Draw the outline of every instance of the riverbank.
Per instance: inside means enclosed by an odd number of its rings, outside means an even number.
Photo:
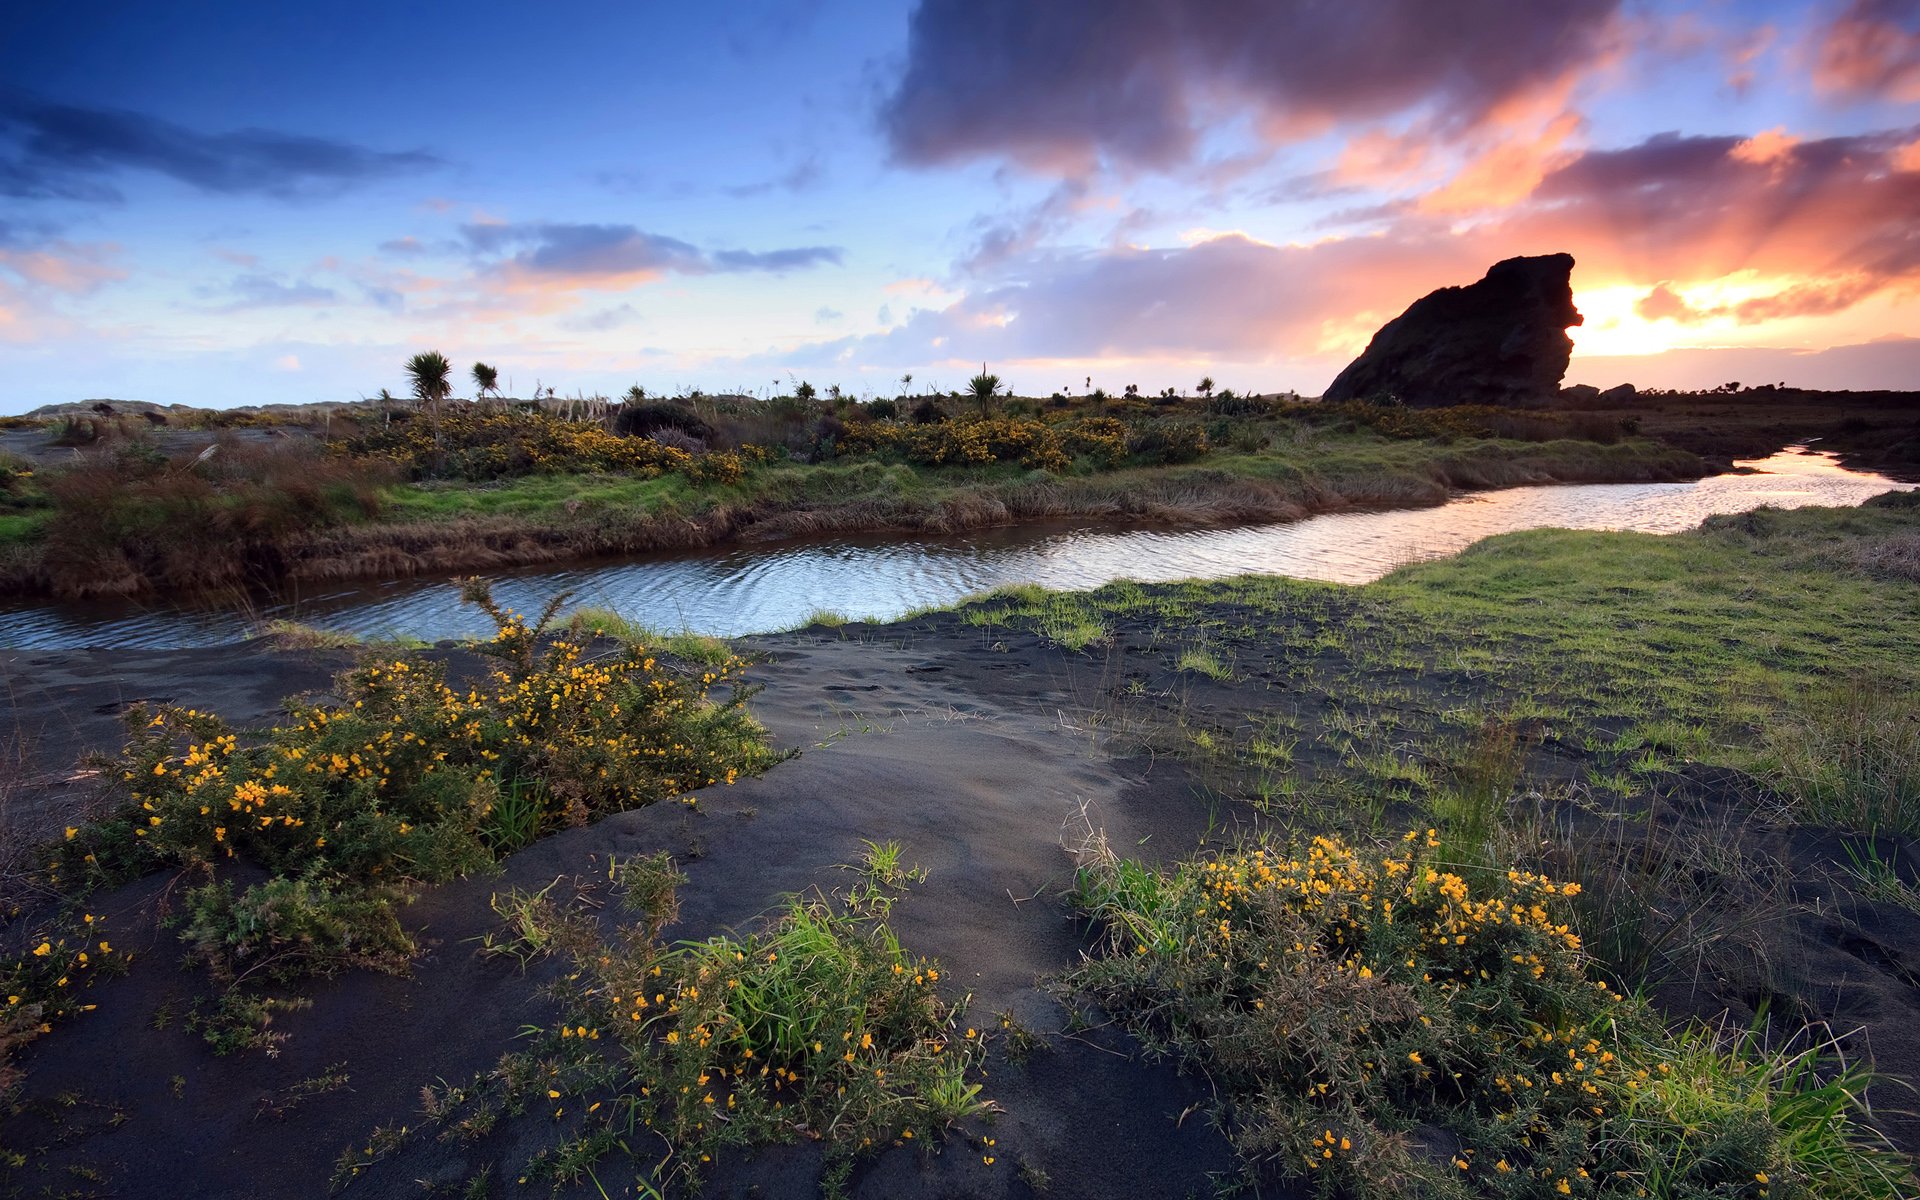
[[[1128,467],[1085,474],[1056,473],[1013,465],[930,467],[883,461],[771,463],[749,468],[737,479],[694,482],[682,476],[534,475],[488,483],[442,482],[385,486],[365,494],[348,516],[262,521],[236,528],[229,519],[198,537],[185,517],[179,534],[161,530],[135,543],[128,534],[101,529],[77,547],[43,516],[16,518],[0,548],[0,595],[153,596],[309,583],[469,574],[645,553],[853,533],[943,534],[1042,522],[1111,521],[1178,528],[1295,520],[1319,513],[1433,506],[1460,491],[1549,483],[1612,483],[1695,479],[1708,470],[1696,455],[1657,442],[1515,441],[1492,439],[1394,439],[1363,429],[1319,430],[1303,427],[1295,435],[1253,452],[1217,451],[1196,464]]]
[[[203,987],[156,916],[176,903],[172,878],[155,875],[85,902],[129,968],[86,993],[96,1004],[24,1049],[7,1144],[27,1147],[9,1182],[23,1194],[74,1182],[121,1196],[160,1195],[187,1176],[208,1196],[321,1196],[335,1175],[353,1196],[415,1189],[505,1195],[542,1148],[588,1155],[562,1195],[625,1190],[661,1156],[652,1139],[582,1146],[619,1093],[575,1073],[572,1038],[545,1041],[575,1009],[566,956],[476,954],[503,933],[497,898],[543,890],[564,911],[612,924],[611,864],[666,850],[683,876],[667,936],[697,938],[749,926],[788,892],[865,888],[867,843],[899,846],[898,869],[925,868],[924,880],[889,890],[888,928],[912,954],[937,960],[941,996],[973,995],[963,1023],[990,1036],[978,1083],[996,1108],[967,1116],[928,1154],[923,1136],[880,1147],[851,1180],[857,1196],[1186,1194],[1234,1164],[1234,1140],[1200,1117],[1223,1098],[1171,1061],[1143,1058],[1133,1037],[1046,980],[1101,948],[1075,907],[1073,858],[1096,829],[1119,854],[1156,869],[1264,834],[1393,847],[1407,828],[1441,830],[1449,864],[1479,886],[1476,863],[1512,865],[1583,884],[1566,902],[1600,980],[1649,993],[1666,1022],[1720,1018],[1761,1031],[1749,1059],[1766,1064],[1806,1019],[1828,1021],[1848,1062],[1872,1062],[1876,1120],[1908,1152],[1920,1145],[1904,1086],[1920,1080],[1920,858],[1908,802],[1917,762],[1911,697],[1920,685],[1920,505],[1896,497],[1860,509],[1746,513],[1674,537],[1546,531],[1509,535],[1357,589],[1268,578],[1057,593],[1026,589],[887,625],[850,624],[750,640],[752,710],[796,757],[751,780],[556,833],[503,860],[500,871],[426,889],[403,913],[423,947],[404,975],[353,970],[302,989],[309,1005],[277,1014],[278,1055],[217,1056],[179,1021]],[[44,747],[34,774],[59,777],[75,748],[114,749],[113,713],[138,697],[217,707],[244,725],[269,721],[263,696],[312,686],[351,652],[295,653],[8,654],[10,722]],[[711,1190],[807,1193],[823,1168],[819,1142],[716,1155]],[[1767,1150],[1775,1194],[1828,1195],[1804,1162]],[[226,657],[236,664],[231,691],[213,686]],[[259,1171],[263,1137],[279,1166]]]

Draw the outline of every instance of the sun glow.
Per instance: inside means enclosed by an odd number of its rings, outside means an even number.
[[[1795,314],[1759,317],[1741,307],[1781,297],[1810,283],[1803,277],[1760,274],[1749,269],[1698,283],[1618,284],[1578,292],[1574,302],[1585,318],[1584,324],[1569,330],[1577,356],[1647,355],[1685,348],[1751,344],[1779,336],[1784,324],[1798,320]]]

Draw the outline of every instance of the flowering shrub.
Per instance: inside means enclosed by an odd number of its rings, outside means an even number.
[[[557,603],[534,625],[495,606],[483,586],[471,585],[467,596],[494,615],[498,633],[482,650],[494,663],[486,681],[461,690],[447,685],[441,664],[419,657],[367,662],[338,677],[339,703],[297,705],[290,722],[257,743],[245,744],[220,718],[188,709],[135,707],[129,719],[134,734],[117,765],[131,797],[124,813],[68,845],[111,852],[134,869],[180,864],[210,869],[233,858],[267,868],[279,877],[234,895],[212,882],[191,896],[187,940],[225,983],[267,963],[273,976],[303,975],[338,966],[404,962],[407,944],[395,917],[402,886],[459,876],[557,826],[577,823],[735,779],[773,761],[739,691],[718,703],[710,689],[733,680],[742,664],[734,658],[686,675],[635,643],[613,657],[589,659],[582,644],[542,636]]]
[[[80,996],[104,972],[122,971],[131,960],[131,954],[115,951],[105,934],[104,924],[91,913],[78,913],[24,940],[26,948],[16,955],[0,959],[0,1097],[6,1096],[19,1079],[11,1060],[14,1051],[51,1030],[52,1023],[95,1009]]]
[[[433,476],[471,480],[486,480],[540,473],[617,472],[651,477],[679,470],[697,481],[735,482],[744,470],[744,462],[733,452],[698,454],[645,437],[621,436],[595,424],[568,421],[544,412],[515,409],[464,409],[447,412],[439,421],[437,442],[434,422],[421,415],[364,433],[341,446],[348,455],[393,459],[413,478]]]
[[[1147,1044],[1198,1062],[1235,1103],[1238,1147],[1255,1166],[1318,1179],[1327,1191],[1375,1196],[1594,1196],[1779,1197],[1811,1181],[1792,1164],[1762,1105],[1727,1103],[1713,1069],[1677,1078],[1675,1045],[1642,1008],[1589,977],[1581,945],[1560,908],[1579,888],[1515,870],[1473,886],[1437,861],[1440,839],[1430,830],[1390,852],[1356,849],[1336,838],[1316,837],[1301,855],[1261,846],[1159,873],[1103,854],[1080,874],[1077,903],[1105,926],[1105,953],[1073,974],[1071,983],[1123,1018]]]
[[[1109,469],[1119,466],[1128,455],[1129,432],[1125,423],[1114,417],[1097,416],[1085,418],[1066,427],[1062,432],[1062,444],[1067,454],[1074,458],[1084,458],[1098,468]]]
[[[722,1153],[807,1138],[823,1143],[827,1166],[822,1193],[840,1195],[855,1160],[883,1146],[917,1144],[936,1150],[948,1124],[990,1111],[970,1075],[983,1057],[985,1036],[962,1025],[966,1001],[944,1001],[939,963],[907,952],[884,922],[896,889],[911,875],[870,868],[868,882],[846,897],[795,898],[746,933],[662,946],[656,935],[676,909],[672,889],[685,879],[663,854],[616,863],[609,870],[626,908],[640,918],[611,946],[588,911],[558,902],[549,888],[497,897],[494,905],[512,934],[482,947],[523,961],[556,953],[568,958],[558,1026],[522,1030],[533,1044],[506,1056],[484,1084],[452,1090],[428,1105],[429,1116],[457,1130],[470,1121],[531,1110],[569,1124],[570,1135],[530,1163],[523,1176],[562,1185],[582,1181],[600,1158],[618,1149],[635,1155],[645,1195],[692,1193]],[[340,1178],[352,1179],[372,1158],[355,1154],[342,1160]],[[994,1162],[991,1138],[982,1140],[984,1162]]]
[[[925,466],[980,465],[995,462],[1015,462],[1030,468],[1058,471],[1064,469],[1068,461],[1052,428],[1036,420],[998,418],[903,425],[867,421],[850,426],[836,445],[840,454],[895,450],[911,462]]]

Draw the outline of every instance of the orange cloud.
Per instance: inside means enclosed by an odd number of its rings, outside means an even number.
[[[0,266],[27,282],[64,294],[77,295],[92,292],[105,283],[127,278],[128,271],[111,260],[119,253],[119,247],[112,244],[79,245],[61,242],[47,249],[24,250],[0,248]]]

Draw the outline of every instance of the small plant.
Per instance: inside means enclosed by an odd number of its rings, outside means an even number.
[[[246,1044],[234,1021],[270,1017],[274,1002],[242,991],[353,967],[404,970],[412,945],[397,916],[418,884],[444,881],[485,866],[554,827],[579,823],[723,782],[775,762],[738,689],[725,703],[709,698],[712,688],[732,682],[738,661],[683,670],[670,666],[644,645],[628,644],[617,655],[588,659],[583,646],[547,632],[565,597],[557,599],[531,624],[496,604],[484,584],[468,581],[462,594],[494,618],[497,634],[477,648],[494,663],[489,679],[459,692],[447,685],[440,664],[413,657],[367,660],[338,677],[339,703],[294,705],[292,722],[247,745],[221,719],[190,709],[133,707],[128,718],[132,740],[114,766],[130,798],[114,817],[77,831],[61,847],[71,869],[84,880],[102,881],[165,865],[207,872],[233,859],[266,869],[271,877],[238,890],[226,879],[188,892],[182,938],[224,994],[200,1024],[227,1049]]]
[[[695,1186],[722,1151],[789,1141],[802,1133],[826,1145],[828,1191],[843,1182],[854,1160],[888,1143],[934,1144],[947,1125],[990,1110],[971,1074],[985,1043],[975,1029],[960,1029],[964,1005],[941,999],[939,965],[908,954],[878,916],[822,898],[794,899],[750,934],[659,946],[651,937],[651,917],[610,946],[594,937],[559,938],[549,931],[592,918],[558,911],[543,896],[541,904],[502,906],[515,942],[531,955],[560,954],[571,961],[560,1026],[526,1031],[536,1043],[503,1059],[494,1076],[509,1112],[547,1109],[558,1119],[578,1105],[588,1114],[575,1135],[531,1162],[526,1176],[561,1183],[588,1178],[597,1160],[624,1147],[640,1158],[641,1184],[662,1194]],[[659,856],[640,861],[654,891],[673,874],[670,862]],[[662,1159],[639,1147],[660,1142],[670,1149]]]
[[[648,938],[657,937],[661,930],[677,918],[679,911],[677,889],[688,877],[677,868],[669,853],[662,851],[649,856],[632,858],[610,865],[610,875],[621,893],[623,905],[642,918]]]

